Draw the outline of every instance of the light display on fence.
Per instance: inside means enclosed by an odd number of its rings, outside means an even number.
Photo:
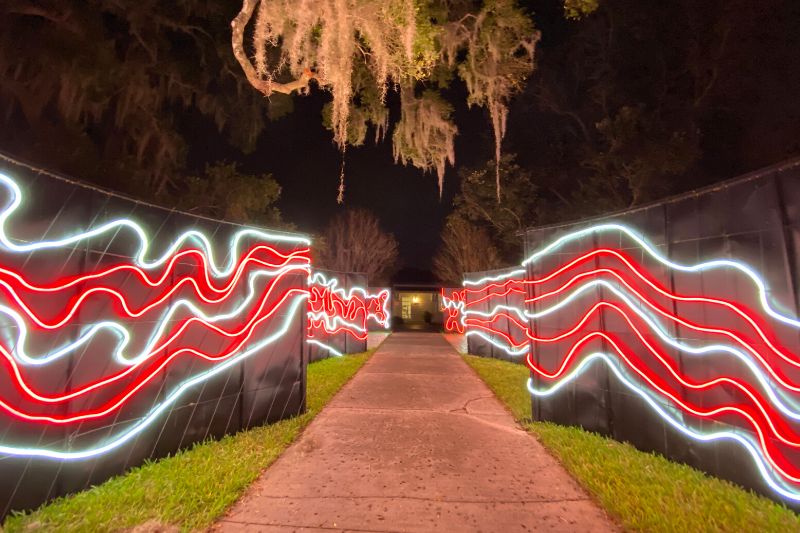
[[[12,263],[15,255],[37,262],[36,252],[69,258],[77,247],[99,243],[106,248],[113,239],[122,238],[130,245],[126,260],[117,255],[112,266],[57,279],[30,279],[25,269],[0,266],[0,359],[3,365],[0,412],[15,421],[0,441],[0,454],[65,460],[84,459],[108,452],[134,439],[166,413],[189,390],[254,355],[283,336],[309,296],[306,288],[286,280],[294,273],[302,280],[310,271],[308,239],[250,229],[238,230],[227,245],[226,261],[217,261],[210,237],[194,229],[178,236],[161,255],[156,255],[146,231],[133,220],[123,218],[50,239],[27,242],[14,239],[14,214],[23,202],[21,190],[11,178],[0,173],[0,185],[7,200],[0,217],[0,254]],[[82,422],[108,419],[114,429],[90,444],[70,445],[64,442],[49,446],[29,437],[34,425],[55,425],[79,429]],[[94,379],[47,380],[42,378],[54,365],[78,365],[88,349],[93,349]],[[182,381],[167,390],[147,388],[159,382],[177,359],[198,359]],[[110,339],[114,347],[97,355],[97,343],[107,346]],[[216,347],[211,351],[197,345],[197,338],[204,339],[203,345]]]
[[[465,330],[461,315],[462,315],[465,296],[465,290],[453,290],[450,294],[446,294],[446,290],[442,287],[441,291],[442,311],[444,315],[444,326],[446,331],[459,334],[464,334]]]
[[[334,278],[329,279],[326,275],[320,272],[314,272],[309,279],[308,342],[321,347],[334,355],[342,355],[341,351],[320,340],[332,335],[343,333],[359,340],[366,341],[370,320],[382,328],[389,328],[389,291],[385,289],[372,294],[364,287],[353,287],[347,290],[339,286],[339,281]]]
[[[465,281],[463,289],[443,295],[448,317],[445,328],[478,337],[515,357],[523,357],[537,379],[529,379],[528,390],[537,397],[551,396],[597,364],[605,364],[622,385],[645,402],[665,422],[685,436],[700,441],[728,441],[738,444],[751,458],[767,485],[784,499],[800,502],[800,432],[796,423],[800,422],[800,357],[780,339],[795,338],[800,325],[797,318],[781,312],[770,299],[768,285],[751,266],[735,260],[714,260],[692,265],[679,264],[666,257],[634,230],[619,224],[602,224],[567,234],[529,256],[518,270],[501,275]],[[696,277],[704,273],[724,273],[732,284],[749,286],[755,306],[716,295],[678,294],[659,279],[675,271]],[[602,247],[576,253],[574,244],[588,236],[607,234],[633,245],[642,259],[638,261],[620,248]],[[553,346],[560,355],[559,363],[547,366],[538,362],[533,351],[540,346]],[[708,361],[699,372],[686,369],[675,356],[679,353],[699,361]],[[560,265],[543,275],[527,276],[543,260]],[[710,358],[730,357],[735,366],[715,365]]]
[[[308,239],[246,228],[236,232],[227,244],[224,262],[216,260],[213,241],[200,230],[185,231],[157,255],[145,229],[132,219],[122,218],[47,240],[27,242],[14,238],[14,214],[24,201],[21,190],[10,177],[0,174],[6,205],[0,213],[0,257],[26,257],[35,262],[34,252],[69,258],[77,247],[95,244],[107,247],[109,242],[122,237],[128,245],[124,258],[94,270],[56,279],[30,279],[24,269],[0,265],[0,353],[4,371],[0,376],[0,413],[24,426],[6,433],[0,441],[0,454],[67,460],[85,459],[106,453],[134,439],[160,418],[189,390],[258,353],[284,336],[299,311],[308,313],[308,341],[340,356],[341,352],[313,337],[342,332],[365,340],[369,320],[388,328],[388,290],[373,294],[359,286],[346,291],[320,273],[311,273]],[[79,429],[82,422],[120,419],[121,412],[130,423],[113,426],[113,432],[86,446],[45,445],[24,441],[29,429],[36,424]],[[98,371],[92,380],[48,383],[40,378],[56,365],[75,364],[99,342],[105,342]],[[151,389],[178,360],[201,360],[189,375],[169,390]],[[150,401],[148,410],[141,412],[142,397]],[[216,349],[209,351],[198,346],[197,339]],[[296,283],[307,277],[307,287]]]

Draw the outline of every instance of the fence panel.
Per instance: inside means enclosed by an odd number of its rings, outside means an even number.
[[[791,162],[714,187],[612,216],[572,224],[529,229],[525,235],[527,279],[535,281],[529,290],[530,329],[545,339],[572,329],[586,316],[590,317],[562,342],[534,343],[532,353],[536,367],[551,373],[569,358],[563,373],[554,378],[535,377],[533,386],[542,390],[570,381],[558,393],[534,398],[534,418],[582,427],[630,442],[642,450],[655,451],[794,505],[800,498],[800,487],[788,477],[800,471],[800,453],[784,439],[799,441],[800,426],[795,415],[800,398],[793,387],[800,382],[800,336],[798,332],[798,253],[800,242],[800,162]],[[553,280],[557,286],[573,283],[557,296],[545,296],[550,284],[539,281],[555,269],[564,269]],[[540,317],[544,309],[556,310]]]
[[[796,160],[659,203],[580,222],[528,229],[524,234],[525,260],[517,271],[469,274],[468,280],[483,279],[462,294],[452,296],[451,319],[466,324],[471,353],[493,358],[504,352],[526,360],[531,372],[533,418],[568,425],[577,425],[691,465],[797,507],[800,500],[800,302],[798,270],[800,263],[800,160]]]
[[[4,364],[0,376],[0,514],[36,507],[47,500],[97,484],[149,459],[162,457],[199,441],[295,415],[305,410],[305,312],[309,264],[307,239],[298,235],[254,229],[171,211],[93,189],[3,158],[0,167],[0,348]]]
[[[308,340],[311,361],[344,354],[365,352],[367,349],[368,332],[372,327],[389,328],[390,294],[389,289],[381,289],[372,293],[368,288],[367,274],[350,272],[339,272],[321,269],[315,269],[312,274],[310,290]]]
[[[457,305],[462,316],[454,315],[466,328],[467,346],[469,354],[517,362],[524,363],[524,347],[529,343],[517,324],[525,319],[516,315],[514,309],[522,310],[524,302],[524,288],[515,275],[520,269],[509,268],[480,272],[470,273],[465,281],[464,288],[451,292],[447,300],[449,306]],[[510,343],[514,346],[509,350],[503,347]]]

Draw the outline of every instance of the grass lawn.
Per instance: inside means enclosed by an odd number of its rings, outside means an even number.
[[[619,523],[629,530],[654,532],[695,531],[720,531],[777,532],[800,531],[800,517],[790,510],[770,500],[684,465],[672,462],[659,455],[641,452],[631,446],[576,428],[531,421],[531,402],[525,384],[529,374],[526,366],[493,359],[464,355],[466,361],[509,408],[517,419],[543,444]]]
[[[321,409],[366,361],[372,352],[337,358],[331,358],[308,365],[307,401],[309,410],[304,415],[226,437],[220,440],[200,443],[173,456],[149,463],[83,492],[58,499],[29,514],[8,517],[3,527],[8,532],[37,529],[52,531],[105,531],[125,529],[146,523],[153,526],[172,525],[184,530],[193,530],[207,527],[241,496],[249,486],[296,438]]]

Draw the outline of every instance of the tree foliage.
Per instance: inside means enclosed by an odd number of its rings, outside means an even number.
[[[570,19],[578,19],[594,12],[598,9],[600,0],[564,0],[564,8],[565,16]]]
[[[662,196],[671,189],[670,179],[686,172],[696,160],[700,150],[689,132],[669,128],[655,113],[648,112],[642,104],[636,107],[623,106],[613,116],[605,118],[595,125],[598,136],[598,142],[595,150],[589,151],[582,164],[592,173],[582,182],[577,198],[584,203],[594,202],[595,209],[607,211],[624,206],[632,206]]]
[[[657,0],[617,0],[561,2],[550,0],[549,41],[537,51],[537,72],[515,102],[506,150],[518,154],[513,163],[500,165],[505,190],[499,203],[489,203],[491,163],[461,173],[461,191],[453,202],[457,215],[485,228],[507,264],[519,262],[517,231],[525,226],[573,220],[633,207],[778,162],[800,152],[800,101],[794,96],[800,89],[800,50],[795,29],[800,20],[800,4],[779,1],[711,0],[707,2],[661,2]],[[568,11],[589,6],[591,13]],[[574,20],[564,21],[562,6]]]
[[[206,166],[204,176],[188,176],[184,181],[184,189],[175,198],[165,199],[165,203],[169,200],[179,209],[189,212],[240,223],[253,223],[271,227],[287,226],[282,222],[280,211],[274,205],[280,197],[281,187],[270,175],[253,175],[241,173],[236,163],[220,162]]]
[[[227,45],[232,7],[212,0],[182,0],[178,2],[101,0],[10,0],[0,3],[0,124],[0,140],[4,149],[42,164],[146,198],[173,198],[187,188],[183,178],[192,131],[181,123],[189,113],[199,115],[226,135],[228,140],[242,151],[252,150],[266,120],[264,99],[250,89]]]
[[[365,272],[371,285],[386,283],[395,266],[397,258],[397,242],[393,235],[382,230],[378,219],[372,212],[362,209],[351,209],[341,213],[333,218],[320,238],[315,241],[315,264],[323,268],[345,272]]]
[[[461,190],[454,200],[454,216],[486,229],[502,258],[512,264],[521,256],[519,232],[535,223],[539,207],[539,196],[533,173],[516,165],[514,156],[506,155],[501,159],[500,172],[503,183],[503,195],[501,201],[495,201],[495,163],[490,161],[485,166],[471,170],[466,168],[460,173],[461,181]]]
[[[511,0],[279,0],[244,0],[240,14],[233,20],[232,50],[251,84],[264,94],[306,92],[312,79],[332,94],[332,102],[326,110],[326,123],[332,128],[334,141],[343,152],[348,144],[361,144],[369,124],[376,128],[379,139],[386,130],[388,114],[384,109],[387,90],[399,88],[402,114],[392,138],[395,160],[437,173],[441,189],[446,162],[454,164],[456,127],[451,121],[449,107],[433,94],[446,88],[449,77],[442,70],[454,72],[466,83],[468,104],[487,108],[492,121],[498,164],[502,139],[505,135],[509,101],[533,71],[535,46],[539,36],[529,16]],[[250,45],[244,41],[249,23],[252,27]]]
[[[412,165],[425,171],[435,170],[438,177],[439,191],[442,192],[445,167],[448,162],[452,165],[455,161],[454,139],[457,133],[457,129],[450,119],[453,108],[435,93],[428,90],[419,97],[409,93],[412,89],[405,89],[401,105],[401,117],[395,128],[393,135],[393,154],[396,162]]]
[[[573,219],[631,207],[771,164],[800,152],[800,106],[790,94],[800,89],[800,63],[796,61],[799,49],[794,28],[800,20],[800,4],[779,1],[713,0],[706,2],[642,0],[602,0],[592,13],[564,23],[560,12],[551,20],[548,46],[537,51],[537,74],[517,100],[514,116],[518,125],[507,149],[518,154],[518,163],[531,171],[539,190],[539,207],[528,217],[532,224]],[[566,4],[568,8],[593,4],[578,0]]]

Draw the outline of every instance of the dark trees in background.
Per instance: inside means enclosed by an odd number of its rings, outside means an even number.
[[[503,149],[517,158],[503,163],[501,181],[509,187],[499,204],[487,195],[488,169],[482,167],[462,172],[463,195],[455,203],[458,216],[486,229],[504,262],[516,263],[520,252],[512,245],[517,227],[579,218],[635,205],[724,179],[800,154],[800,2],[785,0],[517,0],[513,20],[530,17],[543,35],[537,46],[536,70],[513,91]],[[7,0],[0,3],[0,148],[39,164],[133,195],[204,214],[274,224],[276,187],[264,178],[242,174],[234,167],[209,160],[191,161],[195,168],[188,170],[186,158],[198,123],[215,125],[219,134],[208,143],[230,144],[243,154],[252,149],[267,120],[291,110],[292,97],[276,94],[268,101],[249,84],[231,50],[231,21],[243,3],[205,0],[123,2],[119,0]],[[450,105],[463,102],[462,74],[435,84]],[[355,140],[364,140],[366,109],[353,109]],[[355,68],[356,105],[374,102]],[[435,2],[439,6],[490,6],[491,1]],[[433,37],[438,26],[421,22],[418,38]],[[485,132],[488,147],[496,135],[488,126]],[[326,124],[332,128],[332,109],[328,106]],[[426,50],[440,50],[432,40]]]
[[[540,208],[538,189],[532,172],[517,165],[513,156],[506,155],[501,159],[500,170],[503,187],[500,202],[497,201],[495,189],[495,162],[490,160],[485,166],[475,169],[462,169],[460,173],[461,183],[461,190],[454,200],[454,209],[448,219],[459,218],[486,229],[488,235],[496,247],[500,257],[518,257],[521,253],[521,243],[518,233],[530,225],[530,220]]]
[[[370,284],[375,285],[386,284],[395,267],[397,256],[397,243],[394,236],[382,230],[378,218],[369,211],[361,209],[346,210],[333,218],[320,239],[316,239],[314,253],[314,264],[322,268],[345,272],[366,272]]]
[[[800,154],[800,71],[800,3],[781,0],[711,0],[707,1],[603,0],[595,13],[574,22],[556,15],[540,46],[537,72],[512,110],[508,150],[518,154],[518,163],[533,172],[541,197],[540,222],[575,218],[636,205],[750,171]],[[549,4],[557,14],[558,2],[530,2],[535,7]]]
[[[501,167],[501,182],[525,184],[516,194],[504,194],[498,206],[474,201],[486,187],[483,167],[462,172],[462,192],[454,201],[455,211],[487,230],[508,264],[517,264],[522,254],[507,244],[516,240],[517,216],[523,227],[572,220],[634,206],[732,177],[800,154],[800,51],[800,3],[777,0],[712,0],[706,1],[602,0],[596,13],[577,20],[564,20],[559,0],[529,1],[544,34],[538,50],[537,68],[525,90],[512,105],[506,150],[516,154],[515,165]]]
[[[236,163],[218,163],[207,165],[203,175],[183,178],[183,191],[172,199],[172,204],[179,209],[192,213],[199,213],[219,219],[257,224],[273,228],[295,229],[293,225],[283,221],[279,210],[275,205],[280,196],[281,187],[271,175],[251,175],[240,172]]]
[[[214,165],[205,173],[192,178],[186,168],[186,156],[192,132],[186,117],[201,116],[219,129],[221,142],[228,142],[244,152],[252,150],[267,118],[268,106],[264,98],[250,89],[230,50],[230,21],[238,6],[210,0],[122,2],[118,0],[8,0],[0,4],[0,148],[41,165],[143,198],[181,207],[198,214],[230,217],[239,222],[272,221],[277,214],[272,207],[280,188],[269,178],[257,178],[238,173],[235,166]],[[223,195],[220,186],[221,173],[232,179]],[[219,205],[220,200],[233,203],[233,207]]]
[[[442,244],[440,250],[434,258],[434,273],[443,284],[451,286],[460,286],[465,273],[494,269],[502,266],[500,256],[487,231],[483,228],[472,223],[458,215],[451,215],[448,219],[442,234]]]

